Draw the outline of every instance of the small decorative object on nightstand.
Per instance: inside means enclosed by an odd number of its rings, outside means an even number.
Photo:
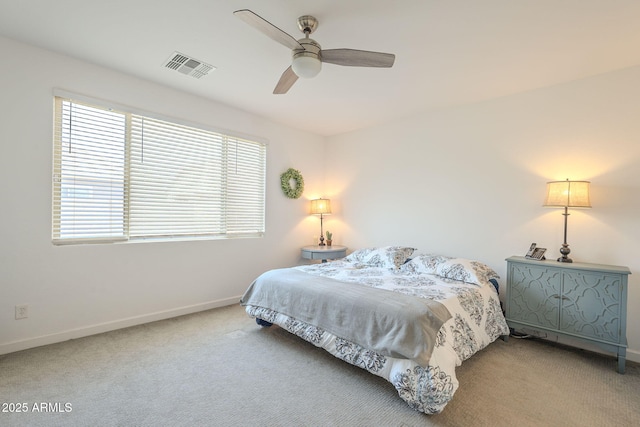
[[[534,260],[523,257],[514,256],[507,259],[506,319],[509,327],[516,330],[526,329],[538,332],[543,338],[548,333],[598,345],[603,349],[617,354],[619,373],[624,373],[627,347],[626,331],[627,298],[628,276],[631,272],[627,267],[584,263],[570,263],[564,264],[553,261]]]
[[[322,262],[326,262],[329,259],[337,259],[342,258],[346,256],[347,247],[338,245],[330,246],[325,245],[321,246],[317,245],[312,245],[310,246],[306,246],[301,249],[301,254],[302,258],[314,260],[322,260]]]

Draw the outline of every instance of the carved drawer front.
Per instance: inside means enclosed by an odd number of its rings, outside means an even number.
[[[560,271],[544,267],[524,264],[512,264],[510,269],[509,292],[509,298],[507,306],[508,313],[507,318],[513,320],[555,329],[559,328],[560,298],[562,276]]]
[[[565,271],[563,275],[563,290],[560,329],[567,332],[614,343],[620,343],[620,326],[622,285],[620,276],[598,273],[592,273],[577,271]]]

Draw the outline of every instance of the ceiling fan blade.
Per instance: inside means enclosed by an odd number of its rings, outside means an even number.
[[[274,90],[272,94],[285,94],[293,85],[298,79],[298,77],[293,71],[290,65],[283,73]]]
[[[239,18],[261,32],[277,42],[291,49],[305,49],[297,40],[287,33],[272,24],[250,10],[246,9],[233,12],[235,16]]]
[[[327,50],[322,50],[320,55],[323,62],[331,63],[344,66],[375,67],[383,67],[388,68],[393,66],[395,59],[395,55],[393,54],[350,49],[331,49]]]

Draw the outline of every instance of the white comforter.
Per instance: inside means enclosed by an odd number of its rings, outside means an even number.
[[[365,369],[374,374],[382,377],[394,385],[401,398],[416,410],[430,414],[440,412],[453,397],[458,385],[454,368],[502,335],[508,335],[509,330],[502,313],[496,289],[490,282],[474,278],[474,284],[448,278],[440,270],[426,273],[424,266],[432,262],[431,258],[428,262],[403,264],[400,268],[373,267],[356,262],[342,261],[294,267],[294,269],[347,282],[356,282],[367,286],[385,289],[422,298],[434,299],[445,305],[453,317],[440,328],[428,367],[423,368],[411,360],[387,357],[335,336],[317,327],[262,307],[246,306],[249,316],[260,318],[280,326],[347,362]],[[452,259],[439,257],[436,261],[443,263]],[[457,264],[456,269],[465,268]]]

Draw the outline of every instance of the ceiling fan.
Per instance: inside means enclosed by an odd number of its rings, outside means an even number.
[[[318,23],[316,17],[305,15],[298,18],[298,28],[305,34],[304,38],[298,40],[248,9],[234,11],[234,15],[269,37],[292,50],[292,64],[284,71],[273,92],[275,94],[285,94],[300,77],[307,78],[315,77],[320,71],[323,62],[346,66],[375,67],[389,68],[393,66],[395,59],[395,54],[341,48],[324,50],[315,40],[308,37],[317,29]]]

